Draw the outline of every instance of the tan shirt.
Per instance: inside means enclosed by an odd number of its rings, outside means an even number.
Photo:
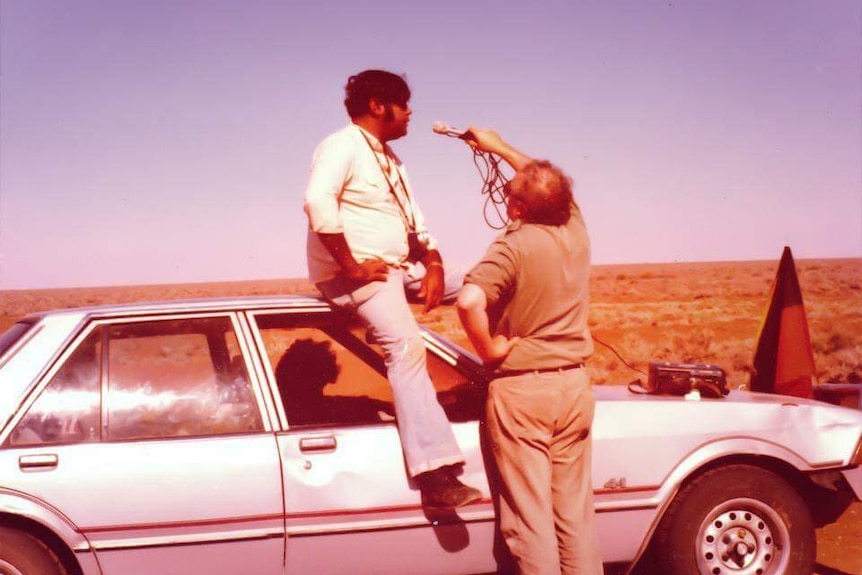
[[[571,219],[565,226],[553,226],[515,222],[492,243],[484,257],[467,275],[464,281],[479,286],[486,294],[492,334],[521,338],[497,370],[503,371],[561,367],[583,362],[593,353],[593,342],[588,328],[590,243],[582,215],[578,207],[573,205]]]
[[[407,238],[408,227],[412,222],[417,232],[428,234],[423,215],[414,200],[406,170],[392,150],[355,124],[351,124],[321,141],[314,153],[309,181],[305,193],[304,209],[308,217],[307,255],[310,281],[317,283],[334,278],[340,269],[316,233],[343,233],[356,261],[380,258],[393,267],[405,267],[409,250]],[[429,236],[428,248],[436,248],[436,241]]]

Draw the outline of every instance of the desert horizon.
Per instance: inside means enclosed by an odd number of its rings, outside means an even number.
[[[595,354],[587,365],[596,384],[623,384],[643,376],[650,361],[713,363],[726,370],[731,388],[748,383],[756,339],[768,305],[770,291],[778,265],[777,260],[671,263],[604,264],[592,266],[590,327],[596,342]],[[804,301],[819,382],[862,382],[862,258],[800,259],[795,262]],[[0,331],[29,313],[53,309],[131,302],[206,297],[319,293],[304,277],[238,281],[6,290],[0,291]],[[471,348],[452,308],[446,305],[423,315],[418,305],[414,309],[420,323],[443,334],[464,347]]]

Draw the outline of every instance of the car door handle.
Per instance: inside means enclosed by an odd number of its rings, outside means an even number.
[[[300,451],[305,452],[310,452],[333,451],[337,448],[337,439],[333,436],[326,436],[324,437],[309,437],[300,439],[299,444]]]
[[[27,455],[19,457],[19,467],[22,471],[41,470],[56,469],[58,465],[58,456],[55,454],[38,454],[34,455]]]

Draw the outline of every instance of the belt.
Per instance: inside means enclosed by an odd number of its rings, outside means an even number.
[[[562,373],[563,372],[575,369],[579,369],[585,367],[585,363],[581,362],[557,367],[516,370],[508,370],[495,373],[495,377],[510,377],[520,375],[531,374],[536,375],[545,373],[558,372]]]

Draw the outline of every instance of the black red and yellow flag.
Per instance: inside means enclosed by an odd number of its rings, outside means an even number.
[[[750,390],[809,398],[814,398],[815,365],[804,304],[793,258],[789,247],[784,247],[778,270],[772,287],[769,306],[758,336],[753,362],[753,371],[750,382]]]

